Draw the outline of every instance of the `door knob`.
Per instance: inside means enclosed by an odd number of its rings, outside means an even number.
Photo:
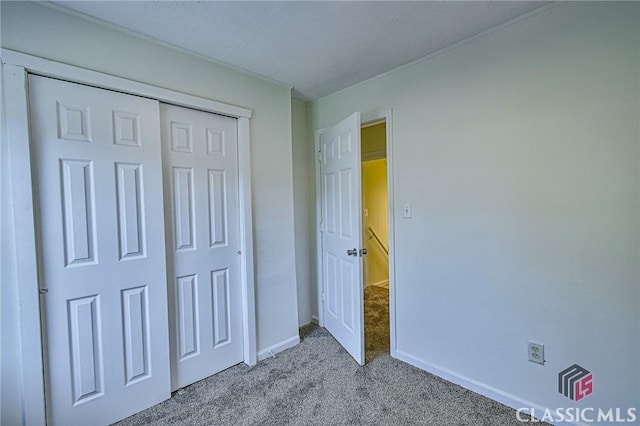
[[[358,254],[358,252],[356,248],[355,248],[351,250],[347,250],[347,255],[350,256],[357,256]]]
[[[360,254],[361,258],[362,256],[367,254],[368,252],[369,251],[365,248],[364,248],[360,250]]]

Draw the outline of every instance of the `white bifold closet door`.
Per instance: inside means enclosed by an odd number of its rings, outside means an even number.
[[[36,76],[29,76],[32,145],[39,240],[40,283],[45,361],[46,402],[48,423],[64,425],[110,424],[170,397],[168,323],[159,109],[159,103],[148,99]]]
[[[237,119],[170,105],[160,104],[166,197],[165,202],[166,216],[172,218],[167,224],[167,258],[169,282],[169,302],[172,390],[178,389],[243,361],[241,263],[237,142]]]

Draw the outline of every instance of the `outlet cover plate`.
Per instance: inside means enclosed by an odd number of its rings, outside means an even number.
[[[532,362],[544,365],[545,361],[544,356],[544,344],[539,343],[530,341],[528,343],[528,360]]]

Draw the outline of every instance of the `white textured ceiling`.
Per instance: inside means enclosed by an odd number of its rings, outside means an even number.
[[[531,1],[476,1],[468,2],[382,1],[366,2],[328,1],[322,2],[296,1],[54,1],[57,5],[215,60],[294,87],[294,96],[307,100],[316,99],[407,63],[496,26],[545,4]]]

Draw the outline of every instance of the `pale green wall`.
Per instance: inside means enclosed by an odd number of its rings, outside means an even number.
[[[401,357],[513,405],[536,404],[547,407],[636,407],[640,393],[640,63],[640,3],[566,2],[546,9],[414,64],[310,103],[310,131],[335,123],[355,111],[367,112],[393,107],[393,134],[395,203],[397,350]],[[594,372],[594,394],[575,404],[557,392],[557,373],[575,362]],[[547,363],[543,367],[526,361],[527,339],[546,343]],[[413,203],[413,219],[402,218],[402,204]]]
[[[313,168],[308,165],[314,161],[314,152],[313,143],[308,142],[307,111],[306,104],[300,100],[292,99],[292,132],[293,154],[293,177],[294,199],[296,255],[296,269],[299,325],[305,325],[310,323],[312,319],[312,312],[316,312],[315,273],[315,237],[313,233],[314,227],[315,201],[314,194],[315,180]]]
[[[292,159],[291,98],[290,89],[225,67],[177,50],[157,44],[30,2],[13,3],[2,1],[1,47],[189,94],[248,108],[254,111],[250,126],[251,142],[254,227],[258,348],[259,352],[298,336],[298,328],[295,265]],[[9,310],[15,312],[17,307],[3,297],[3,340],[6,330],[15,331],[18,324],[5,324],[4,318]],[[3,361],[7,352],[14,359],[19,348],[6,348],[3,341]],[[5,377],[4,364],[2,381],[12,382],[13,374]],[[15,288],[16,282],[5,283],[3,274],[2,286]],[[18,405],[10,410],[21,410]],[[3,419],[5,406],[3,396]]]

